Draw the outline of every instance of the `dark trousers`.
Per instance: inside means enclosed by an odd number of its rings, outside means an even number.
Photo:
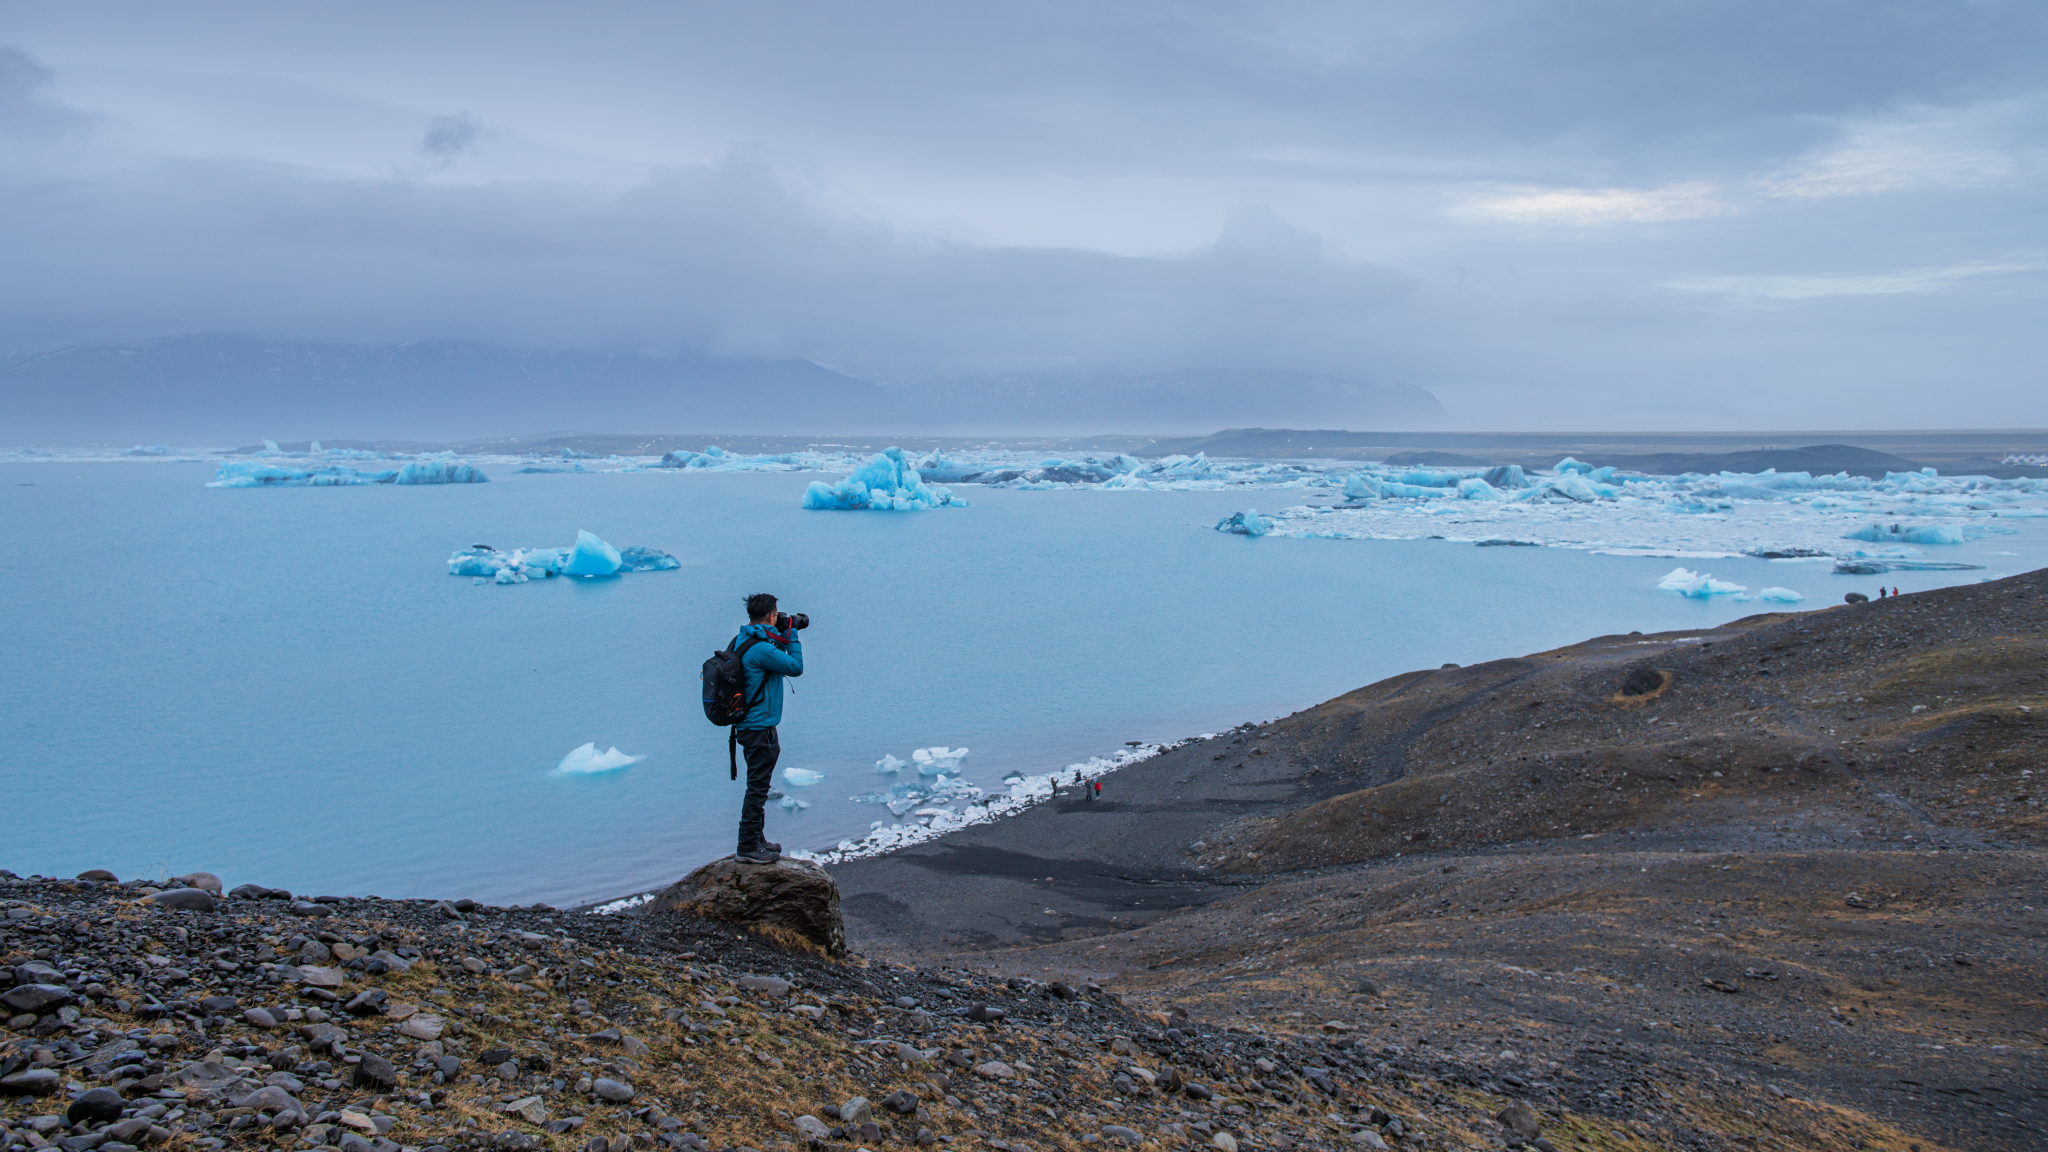
[[[773,772],[779,758],[779,741],[776,728],[737,730],[737,741],[744,754],[747,767],[746,788],[739,822],[737,851],[743,854],[751,851],[764,841],[765,807]]]

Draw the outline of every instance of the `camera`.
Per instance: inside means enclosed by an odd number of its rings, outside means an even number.
[[[805,630],[809,624],[809,619],[806,614],[798,613],[782,613],[778,612],[775,623],[778,628]]]

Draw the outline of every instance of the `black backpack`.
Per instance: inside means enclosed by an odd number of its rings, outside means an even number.
[[[753,636],[712,654],[702,665],[702,702],[706,717],[715,725],[733,729],[729,735],[729,768],[732,779],[737,780],[737,724],[743,721],[753,705],[758,704],[765,694],[768,675],[764,673],[760,690],[750,702],[746,697],[746,674],[742,657],[763,637]]]

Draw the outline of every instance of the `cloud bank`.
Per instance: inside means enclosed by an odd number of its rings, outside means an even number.
[[[801,7],[782,13],[625,5],[587,14],[534,5],[370,6],[351,17],[222,3],[173,14],[134,4],[112,21],[57,7],[0,14],[0,350],[214,332],[324,342],[475,342],[512,348],[807,359],[864,380],[907,389],[1046,387],[1192,373],[1250,391],[1281,377],[1429,388],[1464,427],[1733,427],[2048,424],[2033,368],[2043,356],[2042,130],[2048,126],[2048,16],[2034,6],[1495,4],[1208,6],[1168,15],[1139,5]]]

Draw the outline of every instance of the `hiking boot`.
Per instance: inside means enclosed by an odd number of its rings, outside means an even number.
[[[759,847],[769,852],[780,854],[783,850],[783,846],[777,843],[764,840],[760,842]]]
[[[779,852],[763,847],[736,854],[735,859],[739,862],[757,865],[764,865],[776,863],[780,859]]]

